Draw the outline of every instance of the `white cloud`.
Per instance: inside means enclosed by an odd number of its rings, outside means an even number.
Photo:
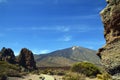
[[[49,51],[51,50],[45,49],[42,50],[38,49],[32,49],[33,53],[36,54],[43,54],[51,52]]]
[[[60,26],[56,28],[56,30],[66,32],[67,32],[71,29],[69,27],[61,26]]]
[[[102,31],[104,29],[101,27],[92,27],[88,25],[78,25],[74,27],[73,30],[77,32],[87,32],[94,31],[98,31],[98,30]]]
[[[48,26],[42,27],[40,26],[36,27],[38,26],[34,27],[12,27],[4,28],[4,31],[13,31],[11,32],[18,31],[22,31],[20,32],[27,31],[43,31],[56,32],[66,32],[64,33],[71,32],[77,32],[81,33],[85,32],[94,31],[94,32],[100,30],[98,31],[103,31],[103,27],[91,27],[91,25],[85,25],[79,24],[81,25],[68,25],[66,26],[62,25],[58,26],[60,25],[54,26]]]
[[[89,15],[77,16],[74,18],[78,19],[93,19],[98,17],[100,15],[96,14],[91,14],[93,15]]]
[[[54,27],[49,26],[47,27],[16,27],[10,28],[6,28],[7,31],[34,31],[32,30],[39,31],[47,31],[45,30],[50,31],[56,31],[67,32],[71,29],[69,27],[63,26],[52,26]]]
[[[94,19],[99,18],[100,15],[98,14],[89,14],[87,15],[82,15],[70,16],[57,17],[50,18],[51,21],[51,19],[56,20],[83,20]],[[48,19],[49,19],[49,18],[48,17]]]
[[[43,54],[51,52],[50,51],[46,49],[44,50],[40,50],[40,52],[38,53]]]
[[[68,42],[72,40],[72,36],[64,36],[61,38],[57,40],[60,41]]]
[[[81,32],[86,32],[98,30],[98,29],[90,27],[82,27],[77,29]]]
[[[65,41],[67,42],[71,40],[71,37],[67,36],[69,37],[66,37],[62,40]]]
[[[16,31],[15,32],[17,31],[20,32],[18,31],[23,32],[27,32],[25,31],[29,32],[33,32],[32,31],[38,32],[41,31],[42,32],[46,31],[50,33],[53,32],[57,33],[55,32],[57,32],[66,34],[64,33],[74,33],[72,34],[77,33],[85,33],[90,32],[103,31],[104,30],[103,27],[92,27],[89,25],[71,25],[73,26],[69,25],[71,26],[67,25],[69,26],[54,26],[50,27],[52,26],[42,27],[14,27],[12,28],[8,27],[10,28],[5,28],[4,31],[12,32]],[[64,41],[70,41],[71,37],[69,36],[65,36],[64,39]],[[4,35],[0,34],[0,38],[1,37]]]

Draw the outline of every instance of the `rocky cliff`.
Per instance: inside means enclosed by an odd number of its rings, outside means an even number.
[[[106,8],[105,9],[101,11],[102,21],[104,25],[104,36],[106,40],[106,44],[103,48],[99,49],[98,54],[98,55],[101,59],[101,62],[105,68],[110,74],[115,75],[119,73],[120,73],[120,0],[106,0],[107,4]]]
[[[18,61],[19,65],[20,65],[26,68],[27,69],[32,70],[36,69],[36,63],[34,59],[33,53],[29,50],[25,48],[24,48],[20,51],[20,55],[18,57]]]
[[[107,6],[103,11],[101,11],[102,20],[104,24],[105,32],[104,30],[104,35],[107,43],[109,43],[113,41],[117,38],[120,38],[120,0],[107,0],[108,5]]]

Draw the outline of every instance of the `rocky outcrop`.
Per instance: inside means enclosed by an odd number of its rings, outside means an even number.
[[[115,75],[120,73],[120,0],[105,0],[107,1],[107,5],[105,9],[101,11],[102,20],[104,25],[104,36],[106,40],[106,44],[103,48],[99,49],[98,53],[97,53],[99,57],[100,55],[101,61],[101,62],[105,68],[110,74]]]
[[[0,61],[4,61],[14,64],[15,62],[15,57],[14,53],[12,49],[3,47],[1,51],[0,52]]]
[[[24,48],[20,51],[20,55],[18,57],[18,61],[19,65],[20,65],[26,68],[27,69],[32,70],[36,69],[36,63],[34,59],[33,53],[29,50],[25,48]]]
[[[120,38],[120,0],[107,0],[108,5],[107,6],[103,11],[101,11],[102,20],[104,24],[105,32],[104,30],[104,35],[107,43],[109,43],[113,41],[118,38]]]
[[[16,64],[18,64],[26,69],[31,70],[37,69],[36,68],[36,63],[34,59],[33,53],[29,50],[25,48],[22,49],[20,53],[20,54],[16,60],[16,58],[12,49],[3,47],[0,52],[0,61],[5,61],[9,63]]]

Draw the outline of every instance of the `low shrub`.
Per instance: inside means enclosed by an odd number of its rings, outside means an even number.
[[[97,79],[100,80],[112,80],[111,74],[110,76],[109,74],[105,72],[101,74],[99,74],[97,75]]]
[[[92,76],[97,76],[97,74],[101,74],[100,69],[98,67],[91,63],[87,62],[80,62],[76,63],[72,66],[71,71],[76,72],[81,74],[81,73],[89,77]]]
[[[71,72],[67,74],[63,77],[63,80],[85,80],[86,76],[85,78],[85,75],[77,73]]]
[[[48,69],[41,71],[42,74],[46,74],[53,75],[57,75],[62,76],[66,74],[66,72],[62,70],[55,70]]]
[[[4,61],[0,61],[0,78],[5,78],[5,74],[6,76],[11,76],[11,77],[21,77],[21,75],[19,74],[19,67],[17,65],[10,64]],[[2,80],[2,79],[0,79],[0,80]],[[4,79],[3,80],[4,80]]]
[[[18,72],[14,70],[9,70],[6,74],[8,75],[6,76],[13,77],[23,77],[21,76],[23,75]]]

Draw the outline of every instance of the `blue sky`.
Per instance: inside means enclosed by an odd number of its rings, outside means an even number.
[[[4,47],[11,48],[14,50],[16,55],[18,54],[21,49],[25,47],[33,51],[33,53],[37,53],[37,54],[50,52],[56,50],[66,48],[73,46],[80,46],[89,48],[97,50],[99,48],[103,46],[105,42],[103,34],[103,26],[99,13],[106,5],[106,4],[105,0],[0,0],[0,48]]]

